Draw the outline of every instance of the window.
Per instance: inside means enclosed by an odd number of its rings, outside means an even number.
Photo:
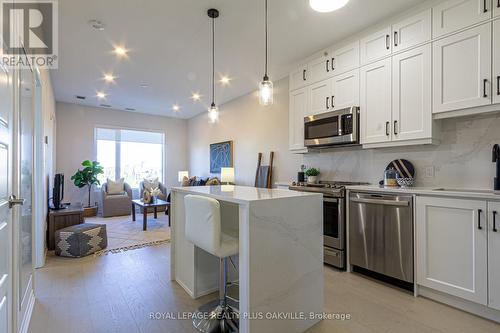
[[[163,182],[163,167],[164,133],[121,129],[101,128],[95,128],[96,153],[97,161],[100,162],[104,169],[104,174],[99,176],[99,180],[103,183],[109,178],[115,180],[123,177],[132,188],[138,188],[141,181],[145,178],[157,178]]]

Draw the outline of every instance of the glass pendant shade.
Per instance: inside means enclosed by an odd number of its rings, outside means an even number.
[[[217,106],[214,104],[212,104],[208,111],[208,115],[210,120],[210,122],[214,123],[218,121],[219,117],[219,112]]]
[[[273,83],[269,79],[265,77],[263,81],[260,82],[259,87],[259,99],[260,105],[265,106],[272,105],[273,103]]]
[[[331,12],[341,8],[346,5],[349,1],[350,0],[309,0],[309,4],[312,9],[318,12],[326,13],[327,12]]]

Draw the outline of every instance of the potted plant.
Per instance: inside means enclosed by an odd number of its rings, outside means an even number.
[[[78,188],[84,188],[86,185],[88,188],[88,205],[84,209],[84,217],[89,217],[97,215],[97,206],[91,206],[91,190],[93,185],[100,185],[100,182],[97,177],[99,175],[104,173],[103,168],[100,163],[95,161],[86,160],[82,162],[83,169],[81,171],[80,169],[70,178]]]
[[[317,182],[317,178],[320,173],[320,172],[318,169],[314,168],[310,168],[306,170],[305,174],[307,177],[307,182],[313,184],[314,184]]]

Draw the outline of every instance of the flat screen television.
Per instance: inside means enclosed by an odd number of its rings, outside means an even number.
[[[65,209],[65,205],[61,204],[64,197],[64,174],[56,174],[54,178],[54,183],[52,199],[53,205],[52,209],[56,210]]]

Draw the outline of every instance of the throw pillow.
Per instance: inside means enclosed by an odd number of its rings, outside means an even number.
[[[189,179],[189,186],[195,186],[196,180],[197,182],[197,177],[195,176]]]
[[[181,186],[184,187],[190,186],[189,185],[189,181],[190,181],[188,177],[184,176],[182,182]]]
[[[216,177],[212,178],[211,178],[206,182],[206,186],[212,186],[219,185],[221,184],[218,178]]]
[[[108,178],[107,181],[107,193],[112,195],[117,194],[122,194],[125,192],[124,189],[124,178],[119,179],[121,180],[115,181],[114,181]]]
[[[154,178],[156,179],[144,179],[143,181],[144,189],[150,192],[151,192],[152,189],[159,188],[159,182],[158,178]]]

